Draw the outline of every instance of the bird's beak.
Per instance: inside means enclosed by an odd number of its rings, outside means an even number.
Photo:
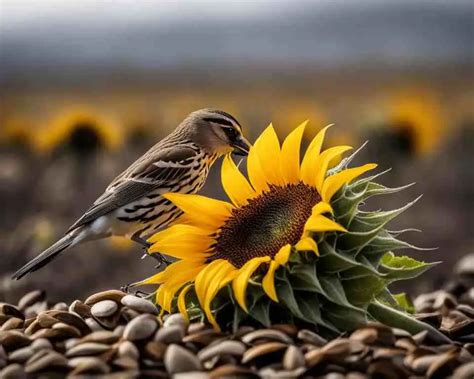
[[[250,149],[252,145],[250,143],[245,137],[241,136],[239,136],[237,140],[234,142],[232,146],[234,149],[233,153],[237,155],[245,156],[248,155]]]

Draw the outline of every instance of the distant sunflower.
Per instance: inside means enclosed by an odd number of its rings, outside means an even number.
[[[76,109],[59,114],[49,125],[38,131],[37,142],[37,147],[39,151],[44,152],[52,151],[60,146],[67,146],[80,152],[94,150],[98,148],[113,150],[119,147],[123,142],[123,134],[118,124],[108,118],[100,116],[86,109]]]
[[[436,150],[442,140],[443,134],[442,121],[442,115],[440,109],[440,105],[436,98],[428,92],[410,91],[412,92],[402,93],[393,97],[389,103],[389,117],[388,121],[389,125],[395,133],[396,141],[400,146],[399,147],[411,153],[422,155],[430,153]]]
[[[228,155],[224,160],[222,167],[222,183],[231,203],[196,195],[168,194],[164,196],[184,211],[183,221],[156,234],[150,240],[153,244],[149,253],[160,252],[178,259],[163,271],[140,283],[143,284],[160,284],[156,294],[156,300],[163,310],[170,312],[176,294],[178,309],[186,315],[186,294],[193,287],[201,307],[210,323],[217,327],[212,305],[213,300],[221,289],[229,284],[234,298],[243,310],[247,311],[246,296],[247,288],[252,277],[257,272],[263,274],[262,285],[265,294],[275,302],[279,301],[275,287],[275,273],[278,267],[286,265],[293,250],[319,254],[315,236],[327,232],[346,232],[345,228],[332,219],[331,197],[343,186],[364,173],[375,168],[376,164],[369,164],[328,175],[328,170],[334,161],[351,148],[347,146],[333,147],[321,152],[322,145],[327,127],[320,131],[310,144],[300,165],[300,145],[306,125],[306,121],[288,135],[281,147],[272,124],[263,132],[251,149],[247,161],[248,181]]]

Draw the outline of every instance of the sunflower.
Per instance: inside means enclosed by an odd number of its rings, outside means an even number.
[[[368,164],[327,175],[332,163],[351,147],[347,146],[333,147],[321,152],[327,127],[321,130],[312,141],[300,164],[300,145],[306,125],[306,121],[289,134],[281,146],[272,125],[265,130],[252,147],[247,160],[247,169],[249,180],[242,174],[230,156],[226,156],[222,165],[222,184],[231,202],[227,202],[196,195],[171,193],[164,196],[184,212],[183,221],[155,234],[149,241],[153,243],[149,253],[160,252],[178,259],[163,271],[140,283],[143,284],[159,284],[155,299],[164,311],[171,312],[173,300],[177,294],[177,305],[182,313],[186,313],[186,297],[189,290],[194,289],[200,305],[210,323],[217,327],[212,302],[221,289],[229,284],[235,300],[242,310],[248,311],[246,296],[249,283],[256,273],[262,274],[261,284],[266,295],[275,302],[279,301],[275,287],[275,273],[278,268],[287,264],[292,252],[309,252],[314,255],[319,255],[317,236],[330,232],[345,233],[346,229],[332,218],[331,198],[345,185],[366,172],[375,168],[376,164]]]
[[[98,115],[89,109],[78,108],[60,113],[44,128],[38,131],[36,141],[37,149],[41,152],[49,152],[55,149],[59,146],[68,145],[72,148],[79,151],[87,151],[99,148],[104,148],[110,150],[114,150],[121,146],[123,142],[122,132],[119,125],[112,119]]]
[[[442,140],[443,134],[443,123],[440,104],[436,97],[429,92],[412,90],[404,92],[392,97],[388,105],[389,116],[388,121],[389,125],[393,130],[398,138],[400,144],[411,152],[420,155],[425,155],[431,153],[436,150]]]

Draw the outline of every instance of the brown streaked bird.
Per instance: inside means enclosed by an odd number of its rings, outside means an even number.
[[[150,149],[127,169],[112,181],[105,191],[82,216],[70,227],[65,236],[25,265],[13,275],[13,279],[17,279],[44,266],[64,251],[71,247],[87,241],[105,238],[114,235],[125,236],[147,248],[146,239],[159,229],[169,224],[180,215],[180,210],[161,195],[170,192],[194,193],[201,189],[206,180],[211,166],[218,157],[232,152],[243,155],[248,153],[250,144],[243,135],[239,122],[231,115],[223,111],[211,109],[202,109],[189,114],[174,131]]]

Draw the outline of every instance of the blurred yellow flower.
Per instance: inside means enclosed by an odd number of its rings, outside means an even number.
[[[41,152],[49,152],[62,145],[76,141],[84,145],[91,144],[95,144],[106,149],[111,150],[119,148],[124,142],[124,138],[122,130],[118,123],[111,119],[101,116],[90,110],[86,109],[73,109],[62,112],[54,118],[52,122],[37,131],[36,140],[36,147]]]
[[[434,96],[428,92],[414,90],[410,91],[404,91],[397,94],[388,101],[388,121],[390,126],[399,134],[408,139],[412,146],[415,153],[423,155],[435,151],[441,141],[444,134],[442,129],[443,123],[441,112],[441,106]]]

